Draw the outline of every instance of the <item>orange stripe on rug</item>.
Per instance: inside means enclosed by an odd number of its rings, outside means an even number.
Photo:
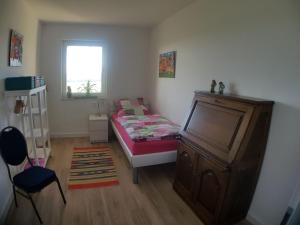
[[[94,146],[90,146],[92,147],[75,147],[72,149],[76,151],[77,150],[88,150],[97,149],[101,149],[110,148],[107,146],[96,146],[98,147]]]
[[[106,182],[100,183],[96,183],[82,184],[78,184],[68,185],[68,189],[84,189],[91,188],[102,187],[109,186],[118,185],[119,183],[119,181],[117,180],[115,181]]]
[[[92,188],[108,186],[115,185],[119,184],[117,177],[116,167],[115,167],[111,152],[111,148],[108,146],[94,146],[90,147],[74,147],[73,152],[71,163],[70,173],[68,181],[68,189],[77,189]]]

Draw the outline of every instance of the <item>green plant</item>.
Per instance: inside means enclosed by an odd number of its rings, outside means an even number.
[[[82,86],[78,88],[79,91],[84,93],[86,96],[90,96],[92,93],[93,92],[97,90],[95,88],[96,84],[90,82],[92,81],[89,80],[85,83],[87,84],[82,84]]]

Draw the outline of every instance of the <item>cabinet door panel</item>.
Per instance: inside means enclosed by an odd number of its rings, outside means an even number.
[[[219,214],[224,197],[227,184],[228,180],[228,172],[225,168],[218,166],[204,158],[199,158],[196,172],[196,180],[194,188],[194,194],[193,199],[196,211],[200,216],[203,220],[209,224],[218,224],[214,220],[217,216]]]
[[[200,178],[200,184],[196,199],[197,202],[201,203],[208,211],[213,212],[214,212],[217,207],[217,205],[220,193],[221,185],[217,176],[212,170],[208,169],[209,170],[201,171]]]
[[[182,142],[181,142],[179,147],[178,150],[177,158],[176,171],[175,186],[176,186],[181,190],[179,190],[183,195],[188,196],[186,197],[191,196],[192,191],[193,187],[194,173],[196,158],[196,156],[194,150],[187,145]]]

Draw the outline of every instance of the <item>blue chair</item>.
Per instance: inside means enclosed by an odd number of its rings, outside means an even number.
[[[29,199],[39,220],[41,224],[43,223],[41,218],[36,207],[32,198],[31,194],[41,191],[45,187],[55,181],[57,184],[63,200],[64,204],[66,204],[66,200],[62,191],[60,183],[54,171],[49,169],[38,166],[34,166],[29,158],[28,154],[27,145],[26,141],[23,135],[17,128],[9,126],[3,129],[0,133],[0,153],[6,165],[8,172],[9,178],[12,184],[14,199],[16,207],[18,207],[16,196],[16,192],[17,193],[26,198]],[[9,165],[16,166],[21,164],[25,159],[26,157],[30,164],[30,168],[26,169],[13,177],[11,175]]]

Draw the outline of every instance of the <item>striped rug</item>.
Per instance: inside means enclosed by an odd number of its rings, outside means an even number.
[[[103,145],[105,146],[89,147],[75,147],[73,153],[71,164],[70,174],[68,182],[68,189],[74,189],[93,188],[97,187],[115,185],[119,184],[117,177],[116,168],[113,161],[110,147]]]

